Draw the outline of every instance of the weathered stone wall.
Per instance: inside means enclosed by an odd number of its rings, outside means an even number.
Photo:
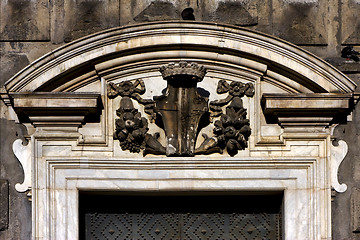
[[[222,22],[241,26],[277,36],[300,46],[328,61],[352,78],[356,83],[360,85],[360,64],[341,58],[341,49],[346,45],[354,45],[356,50],[360,52],[360,0],[344,0],[340,1],[324,0],[191,0],[184,1],[176,0],[153,1],[149,0],[40,0],[36,1],[22,0],[0,0],[0,87],[13,75],[31,62],[65,43],[99,31],[114,27],[141,22],[180,19],[182,10],[188,7],[194,8],[195,20]],[[0,239],[29,239],[31,235],[31,205],[26,194],[16,192],[14,185],[22,180],[23,176],[20,165],[12,152],[12,144],[15,139],[24,137],[26,133],[22,125],[9,120],[9,114],[1,100],[0,121],[0,187],[2,191],[0,195]],[[345,139],[349,146],[349,153],[340,168],[339,174],[340,181],[348,185],[347,192],[334,195],[332,218],[334,239],[360,239],[360,160],[359,139],[360,108],[358,105],[353,113],[353,122],[337,127],[334,135],[339,139]]]

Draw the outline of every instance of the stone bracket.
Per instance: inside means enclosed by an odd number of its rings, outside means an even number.
[[[21,164],[24,172],[24,179],[23,183],[18,183],[15,185],[15,189],[19,192],[25,192],[31,189],[31,179],[32,169],[31,164],[32,154],[32,146],[31,141],[25,146],[23,145],[23,141],[20,139],[18,139],[14,141],[13,146],[13,151],[18,160]]]
[[[348,151],[348,146],[346,142],[342,140],[338,140],[338,146],[333,146],[331,143],[330,152],[331,150],[330,161],[330,166],[331,182],[331,186],[338,192],[344,192],[348,189],[346,184],[340,184],[338,180],[338,170],[340,165],[344,159]]]

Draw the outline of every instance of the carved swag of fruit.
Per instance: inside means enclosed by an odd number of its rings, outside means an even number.
[[[132,101],[129,97],[122,97],[120,104],[120,108],[116,112],[117,116],[119,116],[115,123],[116,127],[116,130],[114,134],[114,139],[118,139],[122,150],[128,150],[134,153],[138,153],[145,148],[145,136],[148,130],[148,126],[147,119],[141,116],[141,114],[138,110],[134,108]]]

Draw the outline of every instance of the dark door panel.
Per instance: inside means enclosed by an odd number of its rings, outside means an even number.
[[[248,196],[236,195],[162,196],[128,196],[122,195],[116,196],[85,194],[80,194],[80,224],[81,238],[86,240],[107,239],[111,240],[120,239],[133,239],[140,240],[144,239],[155,240],[161,239],[168,240],[174,239],[185,240],[205,240],[271,239],[281,239],[281,208],[282,194]]]

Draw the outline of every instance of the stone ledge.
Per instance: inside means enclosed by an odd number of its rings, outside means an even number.
[[[325,127],[331,124],[336,123],[346,122],[346,118],[350,113],[354,105],[354,98],[353,94],[338,94],[322,93],[320,94],[312,93],[310,94],[263,94],[261,102],[263,111],[265,115],[267,122],[272,123],[278,123],[281,127],[290,126],[313,126],[311,127],[320,126]]]
[[[56,93],[52,92],[50,93],[31,93],[27,94],[11,93],[9,94],[12,101],[13,107],[19,118],[19,121],[23,123],[32,123],[35,127],[39,126],[60,127],[64,126],[73,127],[78,127],[87,122],[98,122],[103,106],[100,94],[94,93]]]

